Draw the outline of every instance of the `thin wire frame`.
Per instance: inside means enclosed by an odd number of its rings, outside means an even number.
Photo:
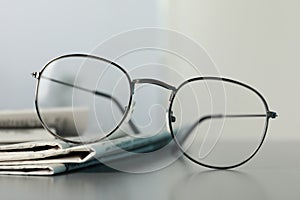
[[[269,107],[266,100],[263,96],[262,94],[252,87],[244,83],[234,80],[222,77],[197,77],[185,81],[176,89],[171,97],[168,113],[168,121],[170,132],[172,136],[182,153],[189,159],[195,163],[196,163],[204,167],[216,169],[229,169],[238,167],[244,164],[254,157],[261,147],[266,137],[267,129],[268,131],[269,119],[272,118],[276,118],[277,114],[274,112],[269,110]],[[172,125],[172,108],[176,95],[180,89],[181,88],[187,84],[190,83],[197,81],[204,81],[206,80],[212,80],[226,82],[235,84],[243,87],[250,90],[251,91],[256,94],[263,103],[264,108],[266,113],[265,115],[225,115],[207,116],[201,117],[197,122],[197,123],[201,123],[206,120],[209,119],[216,118],[239,117],[264,117],[266,118],[263,132],[262,138],[259,144],[252,154],[247,158],[241,162],[240,163],[228,166],[216,166],[210,165],[200,162],[188,154],[186,152],[181,146],[179,142],[175,136],[174,131]],[[188,130],[186,134],[190,134],[195,126],[192,127],[192,128]]]
[[[262,145],[265,139],[269,123],[269,118],[276,118],[277,114],[269,109],[267,102],[263,96],[257,90],[250,86],[244,83],[234,80],[222,77],[198,77],[189,79],[185,81],[177,87],[173,86],[159,80],[153,79],[136,79],[132,80],[126,70],[116,63],[107,59],[100,57],[92,55],[84,54],[68,54],[56,58],[52,60],[45,65],[40,72],[33,72],[32,76],[37,79],[36,89],[35,94],[35,106],[38,117],[42,124],[45,129],[51,134],[57,138],[63,141],[72,143],[77,144],[86,144],[98,142],[108,137],[114,133],[123,123],[128,116],[132,105],[133,99],[134,89],[136,84],[145,84],[143,83],[153,84],[164,88],[171,91],[169,102],[169,107],[167,112],[168,120],[168,128],[175,142],[184,155],[190,160],[204,167],[216,169],[228,169],[238,167],[249,161],[258,152]],[[255,93],[262,101],[265,108],[266,113],[263,117],[266,117],[266,120],[264,128],[263,135],[261,141],[255,151],[245,160],[237,164],[229,166],[222,167],[205,164],[200,162],[196,160],[191,156],[186,153],[179,143],[175,136],[172,124],[174,117],[172,114],[172,108],[174,100],[180,89],[185,85],[189,83],[203,80],[214,80],[227,82],[239,85],[248,89]],[[55,133],[47,126],[42,117],[39,108],[38,103],[38,99],[40,80],[46,68],[52,63],[60,59],[74,57],[89,58],[98,60],[106,62],[116,67],[123,72],[127,79],[129,83],[130,89],[130,94],[128,104],[124,110],[124,114],[121,120],[114,129],[104,136],[87,141],[76,141],[65,138]],[[199,119],[199,123],[207,119],[217,118],[236,117],[249,117],[249,115],[245,116],[231,116],[225,115],[219,116],[207,116],[203,119],[204,118]],[[99,91],[90,91],[96,95]],[[189,130],[186,134],[188,135],[193,129],[189,129]],[[251,116],[254,117],[261,117],[263,116]]]
[[[42,124],[45,129],[51,134],[57,138],[63,141],[76,144],[86,144],[95,143],[100,141],[108,137],[113,134],[116,130],[120,128],[121,125],[125,120],[129,113],[132,102],[133,96],[134,86],[128,73],[119,65],[118,64],[107,59],[92,55],[84,54],[67,54],[69,55],[64,55],[56,58],[52,60],[45,65],[40,72],[34,72],[32,73],[33,77],[37,79],[37,81],[35,93],[35,106],[38,117]],[[71,58],[69,57],[74,57],[87,58],[94,59],[106,62],[107,63],[112,65],[122,71],[126,77],[128,81],[130,89],[130,94],[129,98],[128,105],[124,111],[125,111],[122,118],[115,128],[112,129],[109,133],[102,137],[97,138],[87,141],[78,141],[65,138],[57,134],[50,129],[44,121],[41,114],[38,104],[39,89],[41,77],[43,76],[43,72],[44,72],[46,68],[54,62],[58,60],[66,58]],[[90,91],[96,94],[98,92],[96,91]]]

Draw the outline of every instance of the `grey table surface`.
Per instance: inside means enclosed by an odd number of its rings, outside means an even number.
[[[176,199],[267,199],[300,199],[300,141],[267,141],[257,156],[244,166],[233,170],[212,170],[200,167],[194,164],[182,157],[172,164],[162,169],[153,172],[138,174],[119,172],[104,166],[95,166],[91,168],[61,175],[44,177],[42,176],[20,176],[0,175],[0,189],[1,199],[106,199]]]

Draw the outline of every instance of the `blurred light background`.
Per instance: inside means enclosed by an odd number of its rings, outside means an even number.
[[[205,48],[217,66],[222,76],[230,77],[247,83],[255,87],[266,97],[271,109],[278,112],[279,118],[271,122],[268,134],[273,138],[299,138],[299,116],[300,88],[299,71],[300,33],[299,12],[300,4],[299,0],[230,0],[226,1],[218,0],[190,0],[186,1],[174,0],[160,0],[146,1],[135,0],[115,1],[98,1],[94,0],[80,1],[63,0],[59,1],[16,1],[0,0],[0,22],[1,26],[0,39],[1,61],[0,59],[1,78],[0,90],[2,94],[0,100],[0,109],[10,109],[33,108],[35,81],[30,77],[30,72],[39,70],[52,58],[63,54],[77,52],[90,52],[99,44],[113,35],[135,28],[148,27],[154,27],[169,28],[180,32],[195,40]]]
[[[1,70],[1,89],[2,93],[1,98],[0,109],[32,108],[34,98],[35,80],[31,78],[30,73],[34,71],[38,71],[49,61],[53,58],[64,54],[78,52],[91,52],[97,45],[110,37],[123,31],[139,27],[150,26],[162,26],[165,18],[161,12],[159,1],[140,1],[136,0],[132,1],[98,1],[94,0],[80,1],[65,0],[61,1],[0,1],[0,18],[1,30],[0,45],[1,58],[0,62]]]

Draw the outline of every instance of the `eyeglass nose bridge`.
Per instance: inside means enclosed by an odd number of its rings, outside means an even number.
[[[134,94],[135,86],[135,84],[142,84],[146,83],[156,85],[172,91],[169,101],[171,101],[172,98],[174,94],[177,90],[177,88],[171,85],[156,79],[146,78],[142,78],[144,79],[136,79],[132,80],[132,94]],[[171,113],[171,121],[174,122],[176,121],[176,117],[174,116],[172,112]],[[169,114],[169,110],[167,110],[166,115],[168,121]]]
[[[144,84],[144,83],[156,85],[172,91],[176,91],[176,87],[175,87],[171,85],[156,79],[146,78],[142,78],[144,79],[136,79],[132,80],[133,89],[132,93],[134,93],[134,88],[135,84]]]

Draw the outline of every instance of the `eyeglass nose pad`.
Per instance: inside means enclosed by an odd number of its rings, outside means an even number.
[[[170,131],[169,122],[168,124],[169,120],[169,113],[171,118],[171,123],[175,122],[176,121],[176,117],[173,115],[173,111],[170,111],[170,114],[168,109],[166,112],[166,123],[167,121],[166,125],[167,123],[167,127]]]
[[[176,118],[173,114],[173,111],[170,111],[171,122],[174,123],[172,122],[176,122]]]
[[[130,119],[131,121],[132,114],[134,110],[136,102],[134,100],[129,108],[129,110],[127,115],[124,121],[124,122],[129,123]],[[128,109],[127,105],[125,108],[126,111]]]

